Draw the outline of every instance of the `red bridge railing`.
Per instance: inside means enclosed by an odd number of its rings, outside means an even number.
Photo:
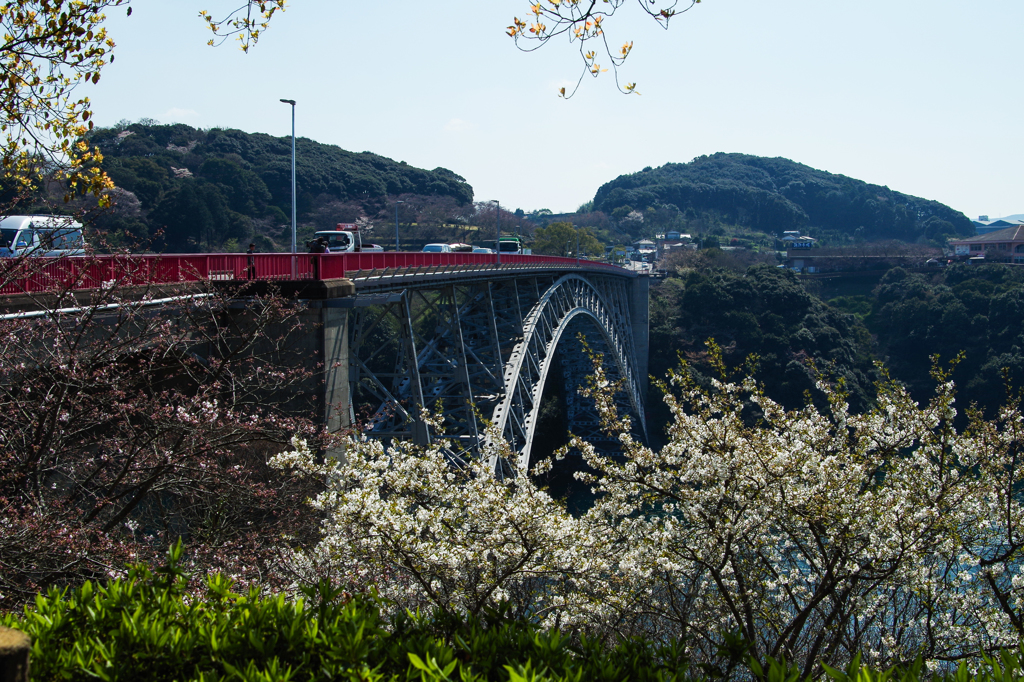
[[[0,260],[0,295],[78,289],[203,281],[258,280],[302,280],[352,278],[368,273],[413,273],[417,270],[472,269],[476,266],[482,269],[499,267],[497,254],[391,252],[364,252],[341,254],[198,254],[89,256],[52,259],[27,257]],[[601,270],[627,276],[632,274],[617,266],[599,262],[550,256],[501,254],[499,262],[502,269],[544,268]]]

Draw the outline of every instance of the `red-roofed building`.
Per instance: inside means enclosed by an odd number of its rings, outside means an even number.
[[[954,250],[955,255],[959,257],[983,257],[988,261],[1017,263],[1024,264],[1024,225],[1016,225],[985,234],[962,240],[950,240],[949,244]]]

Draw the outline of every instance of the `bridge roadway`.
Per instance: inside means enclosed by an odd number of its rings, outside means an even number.
[[[426,443],[438,437],[419,416],[424,407],[438,414],[456,456],[476,454],[498,436],[510,443],[522,466],[528,465],[547,380],[563,381],[568,428],[598,443],[603,439],[592,403],[576,391],[593,369],[582,342],[602,355],[609,378],[623,382],[617,400],[623,413],[632,415],[634,432],[644,438],[644,401],[647,373],[648,277],[609,264],[569,258],[502,254],[460,254],[378,252],[350,254],[196,254],[153,256],[106,256],[52,260],[30,259],[5,263],[0,294],[15,295],[65,288],[85,290],[111,285],[184,285],[202,282],[240,283],[249,280],[254,291],[273,286],[308,303],[304,313],[319,331],[303,339],[303,352],[324,359],[318,408],[331,430],[358,425],[367,436],[384,440],[409,438]],[[21,277],[11,269],[27,268]]]

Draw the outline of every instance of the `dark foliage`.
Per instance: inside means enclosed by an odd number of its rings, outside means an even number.
[[[814,395],[812,366],[845,381],[853,409],[861,410],[872,401],[878,374],[872,363],[881,362],[893,378],[906,385],[917,398],[926,399],[935,388],[930,373],[935,357],[943,364],[959,359],[952,377],[957,382],[959,418],[963,422],[968,408],[975,404],[990,419],[1011,392],[1020,390],[1024,382],[1024,269],[1001,265],[971,266],[959,263],[942,270],[913,271],[897,267],[889,270],[870,293],[838,296],[825,302],[808,292],[794,273],[760,264],[741,273],[720,260],[691,258],[683,268],[651,289],[650,373],[662,377],[681,353],[697,371],[705,371],[703,342],[710,337],[722,346],[728,364],[736,368],[751,353],[759,357],[757,376],[771,397],[792,409],[803,403],[805,390]],[[656,425],[667,419],[655,394],[648,401]]]
[[[870,403],[876,373],[872,364],[870,335],[855,317],[831,307],[807,292],[793,272],[759,264],[742,273],[718,268],[686,271],[667,279],[651,291],[650,374],[659,378],[676,365],[681,353],[697,371],[707,371],[704,341],[712,337],[723,349],[727,364],[738,368],[750,354],[759,358],[755,377],[763,383],[770,397],[791,409],[803,405],[806,391],[814,393],[815,369],[834,379],[842,378],[850,395],[852,409],[862,410]],[[660,400],[649,400],[653,410],[660,408]]]
[[[132,221],[125,221],[117,210],[100,218],[97,227],[111,233],[123,233],[140,240],[150,238],[162,230],[164,238],[153,245],[171,252],[211,250],[232,239],[241,243],[259,233],[275,237],[288,225],[291,208],[291,139],[227,129],[198,130],[185,125],[153,125],[138,123],[119,127],[93,130],[88,137],[89,143],[100,148],[104,156],[103,167],[121,190],[132,195],[141,211]],[[324,207],[343,207],[340,213],[372,216],[388,207],[388,197],[402,196],[441,199],[463,206],[472,202],[474,192],[462,177],[442,167],[427,171],[368,152],[355,153],[300,137],[296,143],[296,178],[299,221],[322,222]]]
[[[895,377],[905,383],[918,395],[925,395],[930,388],[928,374],[932,355],[948,362],[963,352],[963,358],[953,375],[960,390],[958,402],[963,408],[974,402],[991,413],[1005,400],[1006,381],[1019,388],[1024,382],[1024,270],[1000,265],[973,266],[956,264],[938,273],[921,274],[895,267],[886,274],[872,293],[871,312],[865,319],[870,329],[877,337],[880,355]],[[841,303],[852,306],[859,303],[855,300]]]

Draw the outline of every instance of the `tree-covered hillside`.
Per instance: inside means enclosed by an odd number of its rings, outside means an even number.
[[[730,224],[775,234],[786,230],[805,230],[813,236],[832,234],[855,240],[899,239],[904,241],[937,240],[944,236],[969,235],[974,230],[966,216],[938,202],[915,197],[841,175],[830,174],[783,158],[767,158],[741,154],[720,153],[696,158],[691,163],[674,163],[619,177],[601,187],[595,195],[594,208],[618,219],[621,226],[631,226],[635,237],[671,225],[700,233],[709,216]]]
[[[230,240],[242,241],[263,236],[262,251],[271,249],[275,240],[289,241],[283,233],[290,230],[291,192],[291,138],[227,129],[199,130],[182,124],[161,125],[142,122],[95,130],[89,136],[89,143],[98,146],[104,155],[103,167],[116,184],[114,212],[100,218],[99,226],[115,236],[148,240],[162,233],[153,246],[171,251],[207,250],[221,247]],[[301,137],[296,141],[298,218],[311,229],[373,216],[389,209],[388,197],[410,196],[419,198],[421,203],[442,204],[449,210],[472,203],[473,191],[463,178],[444,168],[424,170],[368,152],[356,153]]]
[[[651,289],[650,373],[661,378],[677,364],[680,356],[688,359],[693,369],[704,375],[715,375],[707,363],[705,340],[714,339],[723,350],[724,360],[732,367],[740,367],[751,354],[759,357],[755,376],[773,399],[792,409],[803,406],[805,393],[814,390],[816,378],[813,366],[835,379],[844,379],[853,409],[864,410],[873,398],[873,383],[877,378],[872,362],[872,337],[859,320],[809,294],[793,272],[759,264],[742,273],[722,268],[680,270]],[[668,419],[654,394],[650,402],[658,422]],[[655,431],[661,431],[662,424],[657,422]]]
[[[724,359],[730,368],[740,368],[747,356],[758,356],[756,376],[770,397],[791,409],[803,405],[806,393],[819,401],[822,395],[815,387],[815,367],[831,379],[843,379],[852,410],[861,411],[875,400],[875,383],[881,376],[872,363],[880,362],[891,377],[907,387],[915,399],[926,400],[936,386],[930,371],[936,359],[943,367],[959,358],[951,375],[958,385],[956,404],[963,422],[971,405],[979,407],[988,418],[1006,401],[1008,385],[1016,393],[1024,383],[1024,270],[1003,265],[970,266],[966,264],[916,271],[893,267],[863,294],[822,297],[806,290],[805,283],[816,289],[821,281],[799,279],[793,272],[760,264],[743,270],[742,263],[693,259],[685,265],[670,266],[670,276],[651,287],[650,373],[660,378],[683,357],[700,376],[714,375],[703,343],[712,338],[722,347]],[[660,433],[669,418],[655,390],[648,399],[655,433]],[[854,273],[845,284],[863,290],[864,282]]]
[[[908,385],[917,397],[923,398],[933,388],[928,373],[932,358],[938,356],[942,362],[952,361],[960,352],[963,358],[953,375],[959,386],[961,409],[974,402],[991,414],[1005,399],[1006,380],[1018,390],[1024,383],[1024,274],[1019,268],[997,265],[975,266],[956,264],[938,273],[917,273],[898,268],[888,271],[868,299],[847,296],[831,302],[854,313],[870,302],[870,313],[862,317],[877,341],[877,353],[898,379]]]

